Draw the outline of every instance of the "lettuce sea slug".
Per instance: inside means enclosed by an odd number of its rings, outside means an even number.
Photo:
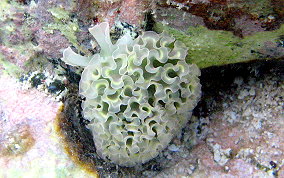
[[[189,64],[185,59],[187,53],[187,49],[184,44],[165,33],[158,34],[151,31],[145,32],[134,41],[128,33],[122,37],[113,45],[110,39],[109,28],[109,23],[102,23],[89,29],[90,32],[94,37],[101,48],[100,53],[87,57],[76,54],[70,47],[64,50],[62,60],[71,65],[84,67],[79,86],[79,92],[81,96],[85,98],[82,105],[83,113],[84,118],[90,121],[88,127],[92,133],[97,152],[102,158],[123,166],[132,166],[143,163],[157,156],[161,150],[165,148],[176,134],[184,127],[191,115],[193,109],[196,105],[200,97],[201,91],[201,86],[198,78],[200,71],[195,64]]]

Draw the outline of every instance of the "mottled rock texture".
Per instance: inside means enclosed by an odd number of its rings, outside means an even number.
[[[47,60],[39,58],[42,57],[52,59],[57,59],[62,57],[62,49],[72,45],[76,47],[80,51],[86,54],[91,54],[92,48],[89,44],[90,40],[93,40],[88,33],[87,29],[98,22],[107,21],[113,26],[116,21],[125,22],[140,28],[144,22],[145,15],[149,10],[151,1],[147,0],[140,1],[132,0],[106,1],[90,0],[84,1],[78,0],[74,1],[52,0],[48,1],[44,0],[32,1],[11,1],[3,0],[0,4],[0,8],[4,10],[0,12],[0,35],[0,51],[5,59],[21,67],[29,60],[36,60],[41,62]]]
[[[96,168],[102,176],[122,177],[127,176],[151,177],[180,176],[202,176],[269,177],[284,177],[283,156],[283,142],[281,138],[283,130],[283,76],[279,72],[283,71],[283,63],[278,63],[263,75],[259,75],[262,67],[270,63],[251,65],[242,64],[227,68],[202,70],[202,77],[204,95],[194,114],[196,116],[183,131],[159,157],[144,165],[135,169],[128,169],[104,162],[96,156],[91,138],[84,126],[84,121],[80,115],[80,100],[77,95],[77,91],[72,91],[73,97],[69,97],[65,100],[70,109],[62,114],[61,130],[63,134],[59,136],[53,132],[53,120],[58,107],[57,103],[34,89],[22,90],[16,79],[5,77],[7,73],[18,76],[30,71],[41,70],[58,74],[57,68],[62,56],[61,50],[71,45],[83,55],[91,55],[99,49],[96,44],[90,45],[90,41],[94,40],[88,33],[88,28],[102,21],[108,21],[113,24],[117,20],[126,23],[122,29],[114,28],[113,34],[116,38],[126,29],[137,27],[138,31],[144,29],[144,22],[146,30],[157,30],[170,29],[176,37],[187,41],[193,61],[206,61],[199,66],[206,67],[217,64],[209,62],[218,59],[219,65],[231,63],[233,59],[241,59],[234,62],[265,59],[283,59],[283,26],[284,6],[282,0],[167,0],[152,1],[120,0],[106,1],[86,0],[34,0],[0,0],[0,7],[0,112],[0,176],[16,177],[40,175],[66,177],[73,175],[89,177],[94,175],[83,171],[71,162],[69,156],[80,165],[87,162],[91,164],[93,173]],[[75,72],[74,68],[68,68],[67,72],[59,71],[60,75],[68,73],[68,80],[63,82],[78,82],[80,77]],[[61,149],[63,140],[69,151],[68,157]],[[247,72],[236,72],[244,66],[248,68]],[[150,10],[153,14],[144,18]],[[42,79],[39,83],[49,83]]]
[[[206,65],[199,65],[202,67],[207,67],[213,65],[222,65],[230,62],[221,62],[228,59],[232,63],[257,59],[269,59],[283,57],[283,38],[279,33],[283,33],[283,28],[279,29],[283,23],[283,1],[277,0],[270,1],[264,0],[259,1],[255,0],[246,1],[198,0],[189,1],[175,0],[166,1],[162,0],[157,1],[147,0],[140,1],[134,0],[121,0],[109,1],[89,0],[85,1],[79,0],[73,1],[69,0],[65,1],[61,0],[15,1],[2,0],[0,4],[1,10],[0,27],[0,57],[20,67],[30,69],[29,64],[34,61],[41,64],[37,68],[44,68],[48,60],[57,60],[62,57],[62,50],[71,45],[75,47],[81,54],[90,55],[95,51],[89,41],[94,40],[88,33],[88,28],[100,22],[107,21],[113,26],[116,25],[113,32],[114,36],[123,33],[124,29],[128,29],[141,31],[143,26],[147,29],[153,29],[154,22],[158,24],[154,29],[160,32],[169,28],[173,28],[176,32],[171,34],[187,33],[181,37],[186,41],[192,37],[209,39],[209,44],[200,42],[201,46],[198,50],[202,55],[194,58],[193,63],[199,64],[196,60],[211,61],[205,57],[213,54],[223,53],[222,48],[229,47],[249,51],[240,56],[234,51],[226,56]],[[211,39],[202,35],[208,32],[219,37],[218,40]],[[255,41],[260,47],[256,49],[252,44],[246,41],[245,37],[250,41]],[[218,47],[215,51],[210,42],[214,43],[213,47]],[[161,24],[166,25],[166,27],[160,27]],[[262,37],[267,35],[267,40]],[[121,28],[120,22],[124,24]],[[215,29],[220,31],[215,33]],[[267,34],[264,32],[272,32]]]
[[[249,77],[245,76],[245,71],[241,73],[234,71],[238,74],[233,77],[223,76],[227,80],[231,82],[229,89],[223,89],[219,88],[219,93],[206,93],[207,89],[212,88],[208,79],[203,80],[208,82],[204,87],[204,92],[203,99],[200,104],[199,113],[199,124],[197,135],[190,138],[200,138],[194,141],[195,146],[191,147],[190,153],[182,152],[184,154],[172,156],[176,163],[171,166],[156,177],[180,177],[184,176],[219,177],[275,177],[280,174],[283,174],[284,146],[282,138],[283,132],[284,117],[283,106],[284,102],[283,97],[284,88],[283,77],[283,67],[271,69],[263,73],[263,66],[259,65],[253,65],[249,71],[252,75]],[[215,74],[220,78],[229,71],[223,69],[223,73]],[[229,87],[223,82],[217,82],[217,86]],[[283,63],[277,63],[276,65],[283,65]]]
[[[82,168],[72,162],[72,160],[68,157],[63,148],[61,137],[56,132],[56,116],[61,110],[62,104],[61,104],[45,94],[34,89],[25,89],[17,80],[5,75],[0,75],[0,82],[0,150],[0,177],[24,177],[28,176],[35,177],[40,177],[45,176],[50,177],[74,177],[91,177],[96,176],[94,173],[88,174],[82,170]]]
[[[175,0],[159,0],[156,13],[157,15],[157,21],[163,21],[171,26],[181,29],[188,28],[189,26],[200,25],[206,26],[209,29],[231,31],[236,35],[242,37],[253,34],[257,32],[276,29],[283,23],[284,17],[283,13],[284,9],[284,2],[280,0],[274,0],[270,1],[264,0],[250,0],[248,1],[242,0]],[[189,18],[193,19],[190,22],[185,20]],[[172,18],[175,16],[179,18]]]
[[[278,5],[282,3],[282,7],[284,6],[283,1],[268,1],[264,0],[236,1],[222,1],[217,0],[207,1],[191,1],[175,0],[165,1],[161,0],[157,5],[154,15],[155,24],[154,29],[160,32],[166,31],[173,35],[184,43],[189,47],[189,52],[188,59],[202,68],[217,65],[223,65],[231,63],[277,58],[283,58],[284,54],[283,41],[284,26],[282,25],[284,20],[283,13],[280,13]],[[276,6],[274,2],[278,2]]]

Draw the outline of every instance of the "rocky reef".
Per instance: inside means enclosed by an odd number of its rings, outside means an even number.
[[[0,5],[0,153],[0,177],[31,176],[56,176],[67,177],[71,175],[82,177],[104,176],[119,177],[127,176],[131,177],[202,176],[276,177],[283,177],[283,142],[280,137],[283,133],[283,97],[284,17],[283,0],[176,0],[85,0],[1,0]],[[134,39],[146,31],[166,32],[185,44],[188,49],[187,61],[197,65],[201,70],[202,98],[193,112],[193,116],[178,135],[170,142],[169,146],[155,158],[144,164],[133,168],[125,168],[101,159],[98,155],[90,131],[85,127],[90,123],[82,116],[81,99],[78,95],[78,87],[83,68],[70,66],[61,61],[63,50],[70,46],[74,51],[83,56],[90,56],[99,53],[101,49],[87,29],[103,22],[109,22],[112,44],[125,34],[129,34]]]

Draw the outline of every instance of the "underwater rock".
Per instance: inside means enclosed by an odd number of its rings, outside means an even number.
[[[197,108],[199,117],[196,121],[199,123],[195,127],[194,120],[191,120],[195,135],[191,136],[187,143],[195,142],[195,146],[190,146],[190,152],[185,151],[181,154],[172,155],[172,164],[160,174],[155,177],[180,177],[185,176],[200,177],[275,177],[283,175],[284,145],[282,137],[284,130],[284,115],[283,106],[284,102],[283,98],[284,90],[284,73],[283,62],[279,61],[274,63],[267,62],[266,64],[244,64],[238,69],[229,67],[225,67],[220,70],[213,69],[204,70],[201,79],[203,86],[203,98]],[[255,88],[255,95],[249,95],[243,98],[238,98],[239,94],[245,89],[249,90]],[[212,93],[212,87],[219,87],[218,93]],[[244,82],[233,82],[243,77]],[[208,76],[212,71],[216,71],[213,76]]]
[[[80,177],[89,175],[82,171],[81,168],[73,164],[71,160],[64,151],[60,138],[55,132],[56,128],[56,116],[61,107],[61,103],[56,101],[51,97],[46,96],[46,94],[40,92],[35,89],[31,89],[27,90],[22,88],[21,84],[15,79],[2,74],[0,77],[0,143],[0,177],[25,177],[29,175],[33,177],[50,176],[50,175],[67,177],[71,175]]]
[[[71,45],[78,49],[81,54],[91,55],[98,51],[89,43],[94,39],[88,32],[89,27],[103,21],[115,22],[117,20],[130,23],[125,25],[125,28],[136,26],[138,30],[145,25],[150,30],[157,23],[154,29],[158,31],[167,30],[173,34],[178,39],[187,41],[187,47],[191,49],[189,56],[195,56],[189,60],[202,68],[216,65],[215,60],[221,61],[220,65],[251,60],[266,60],[276,58],[283,60],[283,25],[284,7],[282,0],[226,0],[170,0],[166,1],[162,0],[151,2],[147,1],[115,0],[111,1],[93,0],[1,0],[0,5],[0,67],[1,83],[0,116],[1,120],[0,129],[0,176],[34,176],[50,175],[67,177],[73,175],[80,177],[94,176],[84,172],[82,167],[73,164],[70,158],[74,152],[67,156],[62,150],[62,137],[46,131],[54,129],[51,117],[58,108],[57,102],[52,101],[45,103],[47,99],[44,94],[39,92],[34,89],[22,90],[14,79],[3,77],[6,73],[12,74],[17,73],[17,77],[21,76],[22,72],[46,72],[63,74],[62,70],[57,70],[63,49]],[[102,159],[97,168],[103,176],[139,176],[152,177],[159,173],[168,173],[166,168],[173,168],[168,175],[173,175],[178,171],[187,175],[211,175],[236,175],[240,177],[255,175],[274,176],[283,177],[283,158],[275,148],[270,149],[272,145],[282,147],[283,142],[279,141],[275,135],[283,134],[280,126],[283,116],[279,119],[272,117],[269,129],[275,129],[264,134],[268,139],[261,135],[260,149],[254,149],[260,153],[249,154],[251,149],[243,149],[239,153],[240,158],[226,161],[231,156],[236,155],[234,147],[232,154],[222,153],[232,145],[226,144],[214,137],[222,147],[214,153],[220,162],[228,164],[223,167],[219,165],[215,166],[214,157],[210,146],[187,146],[197,141],[188,133],[201,134],[204,140],[208,130],[202,133],[200,127],[209,125],[209,117],[197,115],[199,120],[194,119],[190,122],[198,126],[196,130],[186,129],[172,143],[180,149],[176,152],[164,150],[158,157],[137,170],[107,165]],[[256,129],[260,130],[267,126],[268,121],[260,117],[262,113],[258,113],[245,103],[238,102],[233,105],[243,107],[243,115],[237,110],[221,110],[219,114],[212,114],[221,122],[211,124],[215,134],[226,138],[226,129],[236,126],[237,130],[232,130],[236,136],[246,134],[246,138],[255,137],[255,133],[240,133],[236,131],[244,129],[236,124],[251,124],[250,131]],[[270,104],[275,107],[263,107],[266,112],[270,108],[272,113],[267,116],[278,116],[281,108],[271,98],[278,96],[277,91],[284,91],[277,81],[273,83],[266,82],[254,87],[255,92],[244,97],[242,101],[253,101],[257,99],[263,102],[263,106]],[[224,107],[231,104],[224,102],[219,99],[225,97],[239,99],[226,93],[213,99],[210,104],[222,103]],[[218,93],[220,89],[216,85],[221,79],[212,80],[214,84],[207,81],[203,86],[210,85],[210,93]],[[64,88],[60,82],[47,85],[46,89],[52,92],[56,92]],[[74,68],[67,68],[68,78],[72,75],[77,79],[81,77],[74,72]],[[188,159],[182,159],[188,153],[192,154],[193,163],[188,165]],[[6,98],[11,95],[11,91],[16,91],[20,93],[18,98]],[[263,85],[273,92],[267,93],[260,92],[259,88],[263,89]],[[196,158],[200,158],[200,164],[204,169],[197,170]],[[16,124],[5,122],[9,115],[12,121],[19,120]],[[259,92],[271,99],[264,100],[259,98]],[[88,153],[88,158],[96,164],[93,154]],[[213,72],[204,76],[209,78],[217,73]],[[115,28],[113,37],[120,37]],[[254,69],[245,75],[259,72]],[[39,84],[49,82],[49,77],[47,81],[39,80]],[[66,134],[70,134],[72,127],[68,127]],[[232,71],[244,65],[240,64],[235,66]],[[164,24],[164,28],[157,28],[158,24]],[[225,131],[218,134],[218,127]],[[235,93],[235,86],[227,86],[231,88]],[[154,16],[148,14],[150,8]],[[212,108],[208,107],[208,112],[213,112]],[[238,119],[247,118],[240,123]],[[236,56],[243,60],[234,60]],[[263,146],[265,151],[267,155],[263,155]],[[112,8],[106,8],[110,3]],[[238,89],[236,95],[242,92]],[[144,14],[148,15],[144,21]],[[250,88],[243,88],[250,92]],[[83,137],[74,137],[75,140]],[[265,145],[266,141],[272,144]],[[121,35],[125,32],[122,28]],[[220,82],[226,83],[225,79]],[[255,158],[250,162],[251,157]]]

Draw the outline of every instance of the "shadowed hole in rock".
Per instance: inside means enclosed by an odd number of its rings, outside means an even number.
[[[153,125],[157,123],[157,122],[153,120],[149,122],[149,126],[151,127]]]
[[[149,97],[153,97],[156,90],[156,86],[153,84],[151,84],[147,89],[148,95]]]
[[[161,100],[158,101],[158,102],[161,106],[165,108],[165,103]]]
[[[130,97],[134,96],[132,94],[132,89],[129,87],[128,87],[124,89],[124,95]]]
[[[155,134],[156,137],[157,135],[157,130],[155,126],[152,128],[152,130]]]
[[[139,117],[135,114],[132,114],[131,118],[132,117],[137,117],[135,118]]]
[[[109,105],[108,103],[104,102],[103,103],[103,107],[102,111],[105,115],[106,114],[108,113]]]
[[[168,63],[172,63],[171,64],[175,65],[179,62],[177,61],[180,61],[180,59],[170,59],[166,62]]]
[[[130,105],[130,108],[131,106],[132,110],[137,110],[135,111],[139,110],[139,105],[140,107],[139,103],[135,102],[132,102]]]
[[[160,66],[164,66],[165,64],[158,61],[159,60],[154,59],[153,62],[153,67],[156,68]]]
[[[127,147],[128,146],[132,146],[133,140],[132,138],[128,138],[126,142]]]
[[[143,110],[147,112],[149,112],[150,111],[148,107],[142,107],[142,111]]]
[[[127,106],[128,105],[120,105],[120,112],[122,113],[126,110]]]
[[[174,102],[174,107],[175,105],[176,109],[179,109],[180,105],[178,102]]]
[[[180,85],[182,88],[186,88],[188,86],[183,82],[181,82]]]
[[[171,78],[175,78],[177,75],[177,73],[172,69],[171,69],[167,71],[167,75]]]
[[[127,132],[128,136],[134,136],[134,133],[131,131],[129,131]]]
[[[153,107],[154,107],[154,99],[153,98],[149,98],[148,101],[149,104]]]

